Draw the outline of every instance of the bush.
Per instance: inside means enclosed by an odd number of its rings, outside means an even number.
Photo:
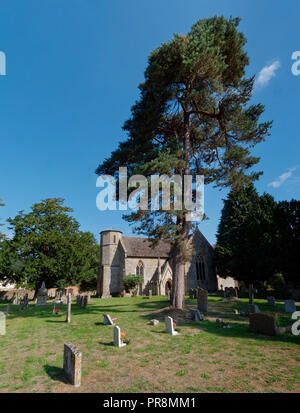
[[[273,291],[274,296],[277,298],[289,298],[289,292],[286,284],[285,279],[282,273],[276,273],[271,277],[267,280],[267,284]]]
[[[130,292],[130,290],[136,289],[139,283],[143,282],[143,277],[139,275],[130,274],[123,278],[124,289],[125,287],[126,292]]]

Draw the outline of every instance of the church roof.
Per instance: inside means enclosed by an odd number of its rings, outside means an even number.
[[[169,257],[171,249],[171,244],[166,241],[159,241],[157,245],[153,248],[150,241],[146,238],[138,237],[132,237],[122,236],[122,242],[125,248],[128,257],[140,257],[159,258],[157,257],[165,258]]]

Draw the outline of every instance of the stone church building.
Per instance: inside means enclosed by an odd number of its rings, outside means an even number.
[[[98,280],[97,293],[101,297],[119,296],[123,289],[122,278],[130,274],[143,275],[143,283],[139,284],[138,295],[147,294],[151,288],[153,295],[167,295],[172,286],[171,244],[165,241],[161,241],[153,248],[148,240],[145,238],[129,236],[123,236],[121,231],[109,229],[101,232],[100,257],[100,271]],[[218,289],[218,282],[214,265],[213,264],[213,248],[201,232],[197,229],[190,238],[189,242],[193,244],[194,253],[190,262],[186,263],[185,268],[185,283],[186,293],[191,288],[199,286],[209,291],[214,291]]]

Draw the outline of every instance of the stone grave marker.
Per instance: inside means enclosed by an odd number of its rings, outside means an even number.
[[[83,307],[86,308],[87,308],[88,304],[88,297],[86,294],[83,298]]]
[[[81,298],[82,297],[78,294],[76,297],[76,303],[79,307],[80,306]]]
[[[242,312],[241,311],[241,315],[249,316],[247,315],[255,313],[260,313],[260,311],[259,307],[255,304],[247,304],[244,308]]]
[[[113,326],[115,325],[109,314],[105,314],[104,312],[103,317],[103,323],[104,325]]]
[[[166,333],[170,334],[174,336],[174,335],[178,335],[179,334],[176,330],[175,332],[173,321],[174,320],[170,317],[168,316],[166,317],[165,318],[165,323],[166,329]]]
[[[67,309],[66,322],[69,323],[71,322],[71,312],[72,296],[70,292],[69,291],[67,298]]]
[[[253,306],[254,302],[254,294],[257,293],[257,289],[254,289],[253,284],[250,284],[249,287],[249,304],[252,304]]]
[[[80,387],[81,383],[81,371],[82,355],[80,351],[76,347],[76,346],[71,343],[64,343],[64,359],[63,368],[65,372],[66,376],[70,383],[76,387]]]
[[[47,300],[48,294],[47,290],[45,286],[45,282],[43,282],[41,287],[38,291],[37,295],[37,299],[36,306],[46,306],[47,304]]]
[[[148,296],[151,300],[152,297],[152,289],[149,289]]]
[[[289,300],[285,300],[285,312],[290,313],[292,313],[296,311],[296,308],[295,301],[290,299]]]
[[[202,312],[207,312],[208,310],[208,292],[205,290],[199,287],[198,286],[197,293],[197,306],[199,311]]]
[[[267,298],[267,302],[268,300],[267,304],[274,307],[275,305],[275,298],[270,296],[268,297]]]
[[[189,312],[190,310],[190,315],[192,320],[195,321],[200,321],[204,320],[204,318],[203,313],[202,315],[198,309],[190,309]]]
[[[7,304],[6,311],[6,316],[9,316],[10,314],[10,306],[11,305]]]
[[[118,347],[121,347],[126,346],[126,342],[125,344],[121,339],[121,335],[120,328],[118,326],[114,326],[114,345]]]
[[[290,330],[292,328],[289,326],[280,328],[276,326],[276,321],[275,316],[267,313],[254,313],[249,315],[249,330],[254,333],[268,335],[272,336],[280,334],[284,334],[283,333]]]
[[[6,333],[6,317],[5,313],[1,312],[0,313],[0,335],[5,335]]]

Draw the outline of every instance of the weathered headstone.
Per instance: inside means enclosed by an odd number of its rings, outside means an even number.
[[[76,297],[76,303],[79,307],[80,306],[81,298],[82,297],[78,294]]]
[[[9,316],[10,314],[10,306],[11,305],[7,304],[6,311],[6,316]]]
[[[81,384],[81,369],[82,355],[80,351],[76,347],[76,346],[71,343],[64,343],[64,359],[63,368],[65,372],[66,376],[70,383],[76,387],[79,387]]]
[[[158,325],[159,324],[159,320],[155,319],[151,319],[153,320],[150,320],[150,324],[154,326]]]
[[[36,306],[46,306],[47,304],[47,300],[48,294],[47,290],[45,286],[45,283],[43,282],[41,287],[38,291],[37,295],[37,299]]]
[[[149,298],[152,298],[152,289],[150,289],[148,294]]]
[[[296,308],[295,301],[290,299],[291,300],[285,300],[285,312],[290,313],[292,313],[296,311]]]
[[[113,326],[115,325],[109,314],[103,314],[103,323],[104,325]]]
[[[203,313],[202,315],[198,309],[190,309],[190,315],[192,320],[195,321],[200,321],[204,320],[204,318]]]
[[[267,304],[274,307],[275,305],[275,298],[270,296],[268,297],[267,298],[268,303]]]
[[[166,333],[173,335],[177,335],[179,334],[176,330],[175,332],[173,320],[171,317],[167,316],[166,318],[165,316],[165,321]]]
[[[270,314],[264,313],[257,313],[255,314],[250,314],[249,319],[249,330],[252,332],[259,334],[263,334],[273,336],[278,334],[282,334],[285,332],[290,330],[290,326],[278,328],[276,325],[276,321],[275,316]]]
[[[114,345],[118,347],[121,347],[126,346],[126,342],[125,344],[121,339],[121,335],[120,328],[118,326],[114,326]]]
[[[0,312],[0,335],[5,335],[6,333],[6,317],[4,313],[2,312]]]
[[[199,287],[198,286],[197,293],[197,306],[199,311],[202,312],[207,312],[208,310],[208,292],[205,290]]]
[[[82,304],[84,308],[87,308],[88,304],[88,297],[86,294],[83,299],[83,304]]]
[[[69,291],[67,298],[67,309],[66,322],[69,323],[71,322],[71,310],[72,296],[70,292]]]
[[[247,315],[255,313],[260,313],[260,311],[259,307],[255,304],[247,304],[244,308],[242,312],[241,311],[241,315],[249,316]]]
[[[171,293],[169,289],[167,292],[167,296],[169,301],[171,300]]]
[[[257,293],[257,291],[253,286],[253,284],[250,284],[249,287],[248,292],[249,290],[249,304],[252,304],[253,306],[254,302],[254,293]]]

